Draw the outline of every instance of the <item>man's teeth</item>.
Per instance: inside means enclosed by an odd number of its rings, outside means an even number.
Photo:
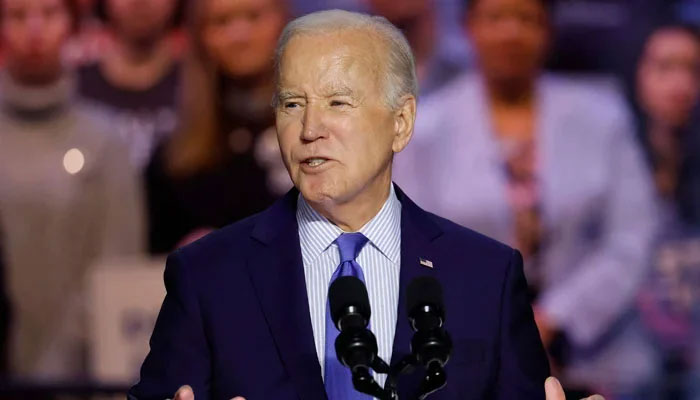
[[[318,166],[322,164],[327,160],[324,159],[311,159],[307,161],[308,165],[312,167]]]

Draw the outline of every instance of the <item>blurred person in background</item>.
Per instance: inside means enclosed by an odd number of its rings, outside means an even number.
[[[526,275],[533,290],[535,313],[541,335],[566,386],[615,394],[634,394],[654,376],[654,356],[642,334],[638,318],[631,312],[640,283],[647,274],[650,246],[656,228],[653,190],[641,152],[635,142],[632,119],[621,95],[606,85],[579,81],[543,74],[542,69],[551,35],[549,0],[473,0],[468,3],[465,24],[475,50],[479,69],[460,77],[425,100],[422,113],[418,116],[414,146],[397,158],[397,180],[423,207],[518,248],[525,258]]]
[[[638,65],[636,77],[636,104],[640,117],[640,136],[652,167],[657,190],[681,221],[700,228],[700,152],[697,115],[698,98],[700,91],[700,39],[695,29],[685,25],[668,25],[656,29],[648,38]]]
[[[277,38],[289,17],[285,0],[201,0],[192,2],[190,16],[191,52],[184,64],[183,98],[180,110],[181,123],[176,133],[157,153],[147,172],[150,220],[150,250],[155,253],[169,252],[181,242],[191,241],[210,229],[218,228],[262,210],[292,186],[282,162],[276,138],[271,101],[275,86],[272,61]]]
[[[611,74],[621,78],[633,73],[635,61],[631,46],[653,26],[657,25],[658,21],[670,18],[676,10],[676,6],[684,0],[553,0],[553,11],[552,22],[557,33],[553,36],[547,68],[561,72],[569,72],[586,74],[595,73]]]
[[[633,100],[639,115],[640,136],[653,174],[657,192],[663,201],[662,215],[663,223],[659,238],[651,277],[640,297],[641,312],[662,360],[663,374],[662,378],[664,398],[677,399],[691,398],[688,382],[699,379],[698,375],[692,376],[693,367],[700,372],[700,360],[694,359],[699,354],[693,351],[700,346],[700,320],[694,320],[700,310],[700,139],[697,110],[700,93],[700,37],[696,29],[682,24],[672,23],[655,28],[645,40],[638,62],[638,70],[634,77]]]
[[[13,318],[10,335],[10,373],[14,378],[50,381],[67,380],[84,376],[86,369],[86,324],[82,301],[83,285],[88,269],[102,258],[137,253],[142,247],[142,213],[138,181],[129,166],[126,149],[108,131],[106,122],[90,108],[74,101],[74,79],[61,63],[61,51],[75,24],[72,1],[66,0],[1,0],[0,5],[0,31],[5,64],[0,76],[0,208],[7,283]]]
[[[636,75],[637,47],[639,40],[645,38],[649,31],[665,21],[673,20],[696,25],[700,24],[700,0],[553,0],[553,23],[556,31],[546,65],[549,70],[586,75],[591,74],[605,74],[623,81]]]
[[[177,121],[176,103],[180,74],[180,68],[173,39],[173,29],[179,26],[184,13],[184,0],[98,0],[96,4],[96,12],[106,25],[108,38],[98,62],[79,68],[79,91],[82,96],[104,107],[112,118],[111,122],[117,133],[129,146],[131,162],[138,169],[145,168],[158,144],[174,131]]]
[[[385,17],[402,31],[410,43],[416,59],[416,66],[420,89],[420,95],[425,96],[447,83],[465,70],[469,64],[465,54],[456,54],[448,49],[441,39],[437,0],[409,0],[405,1],[387,0],[365,0],[368,4],[371,12]]]

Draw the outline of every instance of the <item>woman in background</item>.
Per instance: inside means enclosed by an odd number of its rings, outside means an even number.
[[[181,124],[173,138],[158,151],[147,173],[150,220],[150,250],[155,253],[167,252],[183,241],[193,240],[209,229],[218,228],[262,210],[271,204],[277,196],[290,188],[291,184],[282,164],[277,146],[271,102],[274,86],[272,59],[278,36],[287,20],[287,5],[281,0],[202,0],[191,2],[190,18],[191,53],[183,65],[183,96],[180,114]]]
[[[700,96],[700,37],[694,28],[677,24],[669,24],[655,28],[645,41],[634,77],[633,99],[639,119],[639,135],[653,173],[656,190],[662,200],[662,225],[653,262],[652,274],[639,299],[644,322],[652,337],[661,362],[663,374],[660,379],[663,398],[692,399],[700,395],[700,387],[692,388],[686,383],[700,381],[700,321],[697,317],[700,313],[700,135],[698,131],[697,109]]]
[[[656,226],[654,194],[641,151],[635,141],[631,114],[616,87],[600,79],[582,79],[548,74],[542,69],[552,37],[553,2],[549,0],[469,0],[464,22],[475,52],[477,70],[465,73],[425,99],[417,116],[413,143],[395,159],[396,181],[422,207],[515,247],[524,255],[526,277],[533,290],[535,318],[541,336],[566,387],[640,399],[657,366],[634,311],[636,295],[648,271],[648,261]]]
[[[682,25],[665,25],[654,30],[646,41],[636,75],[636,97],[634,101],[639,114],[640,137],[654,173],[654,179],[658,193],[666,202],[668,210],[686,224],[700,227],[700,136],[698,132],[697,108],[700,91],[700,38],[696,29]]]

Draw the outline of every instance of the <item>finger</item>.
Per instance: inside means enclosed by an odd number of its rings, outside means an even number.
[[[194,395],[193,390],[189,385],[185,385],[180,387],[176,393],[175,392],[174,400],[194,400]]]
[[[604,400],[606,399],[602,396],[597,394],[586,398],[582,400]]]
[[[245,400],[245,398],[239,396],[237,397],[236,397],[230,400]]]
[[[563,389],[561,385],[557,379],[553,377],[549,377],[545,382],[546,400],[566,400],[565,395]]]

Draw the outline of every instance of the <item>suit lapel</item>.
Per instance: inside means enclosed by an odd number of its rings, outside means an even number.
[[[413,332],[409,324],[406,302],[406,288],[411,281],[420,276],[431,276],[436,277],[435,272],[439,265],[430,268],[420,264],[420,259],[435,260],[433,247],[431,242],[442,234],[440,228],[428,217],[427,213],[416,205],[396,186],[397,196],[402,203],[401,228],[401,259],[399,297],[396,328],[393,346],[391,365],[397,363],[410,353],[410,342],[413,336]],[[420,371],[414,373],[403,377],[400,381],[400,398],[409,398],[418,391]]]
[[[327,398],[321,377],[321,371],[314,344],[296,218],[296,202],[299,191],[293,190],[271,208],[262,214],[251,235],[255,244],[248,265],[250,275],[282,361],[299,395],[302,400],[323,400]],[[413,333],[408,322],[405,290],[409,283],[417,277],[426,275],[435,276],[435,270],[420,264],[420,259],[435,260],[432,242],[443,233],[438,226],[395,185],[397,197],[402,202],[401,223],[401,255],[400,288],[396,328],[391,363],[396,363],[410,353],[410,343]],[[418,373],[401,378],[399,389],[403,398],[418,391]]]
[[[254,248],[248,264],[250,275],[282,361],[299,395],[301,400],[313,400],[326,399],[326,395],[314,343],[296,219],[296,202],[299,191],[293,190],[263,214],[253,230]]]

